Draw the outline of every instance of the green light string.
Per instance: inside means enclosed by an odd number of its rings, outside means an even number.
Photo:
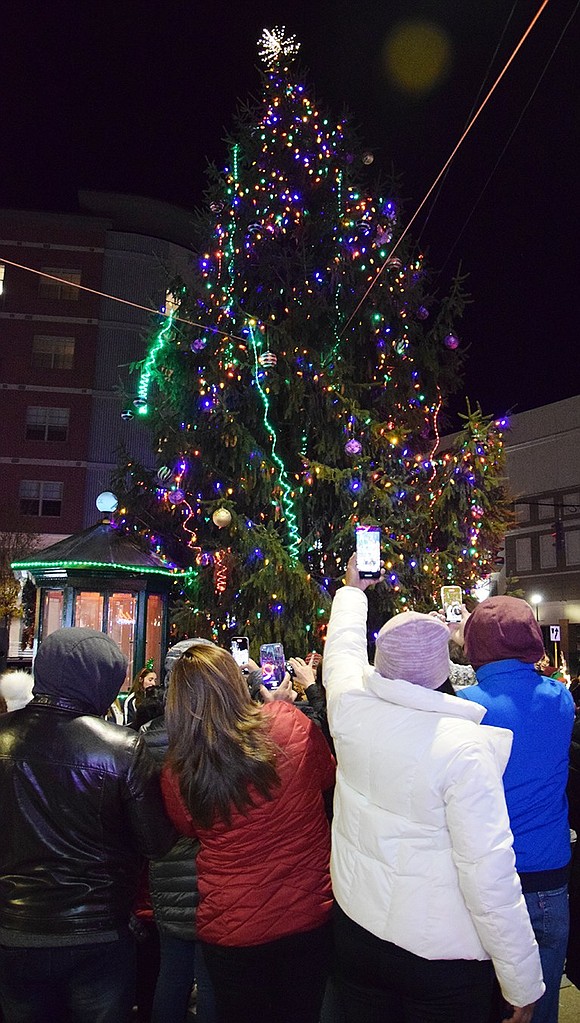
[[[234,240],[236,225],[234,205],[232,201],[230,210],[231,226],[228,232],[228,239],[225,251],[229,281],[223,289],[226,297],[226,305],[225,310],[231,322],[232,318],[232,304],[234,296],[235,272],[235,255]],[[232,150],[232,170],[234,182],[234,197],[238,195],[239,185],[239,169],[238,164],[239,144],[235,143]],[[224,350],[224,354],[227,361],[234,361],[234,346],[232,341],[230,340]]]
[[[259,378],[260,367],[258,360],[258,352],[254,330],[250,324],[249,331],[254,359],[254,379],[264,407],[264,415],[263,419],[264,425],[271,438],[271,458],[278,468],[278,481],[281,488],[281,503],[284,510],[289,536],[288,549],[292,562],[296,564],[301,539],[298,531],[296,515],[294,509],[294,502],[291,495],[292,488],[288,480],[287,471],[283,462],[276,452],[277,436],[274,428],[269,419],[270,404],[268,397],[261,384]]]
[[[332,327],[335,339],[335,342],[329,353],[320,361],[323,368],[329,367],[336,358],[340,359],[338,352],[340,347],[341,341],[339,330],[339,323],[341,316],[339,303],[340,295],[342,288],[342,282],[338,281],[335,291],[334,298],[336,316]],[[337,212],[340,224],[343,214],[343,173],[340,169],[337,174],[336,182],[337,186]]]
[[[149,389],[153,372],[155,368],[157,357],[159,353],[170,339],[172,332],[174,319],[178,310],[173,310],[167,316],[162,326],[155,336],[143,366],[141,373],[137,390],[137,395],[139,403],[137,409],[138,415],[146,415],[148,411]]]
[[[44,569],[49,570],[56,568],[68,569],[73,568],[90,568],[106,570],[113,569],[122,570],[134,573],[161,575],[176,578],[186,578],[196,571],[191,569],[183,570],[174,570],[157,567],[151,567],[113,563],[105,563],[93,561],[84,561],[64,560],[47,562],[37,561],[25,561],[12,563],[10,567],[14,570]]]

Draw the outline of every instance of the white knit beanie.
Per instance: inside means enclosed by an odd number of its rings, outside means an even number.
[[[5,699],[8,712],[20,709],[27,705],[32,698],[33,678],[31,674],[25,671],[11,671],[4,674],[0,677],[0,695]]]
[[[451,667],[448,648],[449,632],[447,626],[438,618],[412,611],[407,611],[396,615],[382,627],[377,636],[375,656],[375,668],[384,677],[394,679],[402,679],[429,689],[438,689],[450,675]]]

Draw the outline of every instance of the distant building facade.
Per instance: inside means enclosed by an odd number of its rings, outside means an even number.
[[[122,393],[136,390],[136,380],[130,381],[129,365],[146,356],[146,339],[152,328],[152,315],[145,310],[164,307],[168,282],[177,273],[187,279],[191,263],[191,213],[156,201],[107,193],[83,192],[79,197],[84,212],[80,215],[0,209],[0,464],[3,476],[0,491],[0,531],[23,530],[39,534],[43,546],[90,526],[100,517],[94,504],[98,493],[108,488],[122,449],[146,465],[155,463],[148,432],[137,420],[124,421],[120,414],[126,401]],[[141,310],[87,291],[83,288],[128,300],[146,308]]]
[[[515,525],[505,539],[505,577],[518,580],[515,585],[535,607],[538,619],[543,628],[547,649],[551,656],[561,650],[565,652],[572,674],[578,674],[580,654],[580,395],[512,416],[505,440],[509,486],[514,499]]]

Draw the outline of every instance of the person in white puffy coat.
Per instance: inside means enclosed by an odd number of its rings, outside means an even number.
[[[332,841],[331,873],[335,900],[336,980],[347,1023],[436,1023],[486,1023],[490,1018],[494,970],[515,1023],[530,1023],[534,1005],[544,991],[539,955],[516,869],[502,780],[511,749],[512,733],[505,729],[480,726],[485,709],[437,690],[449,676],[448,631],[444,623],[431,616],[406,611],[387,622],[377,636],[374,671],[367,661],[367,587],[373,582],[359,578],[354,554],[347,567],[346,584],[334,598],[323,660],[329,722],[338,758]]]

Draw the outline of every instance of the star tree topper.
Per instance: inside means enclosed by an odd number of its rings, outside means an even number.
[[[285,36],[286,28],[283,26],[273,28],[272,30],[264,29],[261,37],[258,43],[259,47],[259,55],[268,70],[273,70],[280,62],[284,58],[294,59],[300,47],[300,43],[296,43],[296,35],[289,36]]]

